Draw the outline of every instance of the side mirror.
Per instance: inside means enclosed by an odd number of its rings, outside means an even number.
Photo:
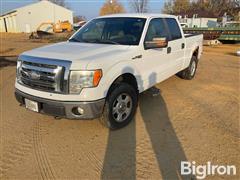
[[[163,48],[168,46],[168,42],[166,37],[162,37],[164,38],[153,38],[153,40],[151,41],[147,41],[143,44],[145,44],[145,49],[150,49],[159,48]]]

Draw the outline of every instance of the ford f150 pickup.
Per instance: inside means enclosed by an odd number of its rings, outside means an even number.
[[[202,50],[203,35],[198,35],[184,34],[176,17],[171,15],[155,14],[118,14],[98,17],[90,21],[77,31],[68,41],[42,47],[25,52],[20,55],[17,62],[17,74],[15,86],[15,96],[18,101],[27,108],[33,111],[49,114],[58,117],[63,117],[71,119],[90,119],[99,118],[104,125],[111,129],[115,129],[123,127],[129,123],[133,118],[138,104],[138,94],[152,87],[156,84],[176,74],[181,78],[189,80],[194,77]]]

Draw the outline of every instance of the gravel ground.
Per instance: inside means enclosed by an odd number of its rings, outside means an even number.
[[[69,120],[65,119],[57,120],[52,117],[28,111],[17,103],[14,96],[15,67],[14,58],[23,51],[43,45],[47,42],[29,42],[26,35],[20,34],[1,34],[0,73],[0,95],[1,105],[0,112],[1,116],[0,129],[1,144],[0,149],[0,179],[121,179],[180,179],[179,165],[181,160],[194,161],[198,164],[206,164],[209,160],[213,164],[233,165],[237,166],[237,176],[208,176],[208,179],[239,179],[239,165],[240,159],[239,150],[239,139],[240,135],[239,126],[240,79],[239,72],[240,63],[239,58],[234,54],[239,46],[235,45],[222,45],[211,47],[204,47],[204,52],[200,61],[197,74],[194,80],[190,81],[183,80],[175,76],[157,85],[161,92],[159,96],[153,97],[148,93],[141,94],[138,110],[134,121],[128,127],[115,131],[110,131],[101,126],[98,120],[86,121]]]

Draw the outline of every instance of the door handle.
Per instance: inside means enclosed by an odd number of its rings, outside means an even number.
[[[170,54],[171,52],[171,47],[167,47],[167,54]]]
[[[185,43],[182,43],[181,48],[184,49],[185,47]]]
[[[131,59],[133,60],[142,58],[142,55],[138,55],[134,57]]]

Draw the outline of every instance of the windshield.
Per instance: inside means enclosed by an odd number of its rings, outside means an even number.
[[[95,43],[109,44],[133,45],[138,45],[140,40],[141,36],[145,23],[146,19],[142,18],[131,18],[121,17],[118,17],[114,18],[103,18],[95,19],[91,21],[82,28],[68,41],[73,42]]]

